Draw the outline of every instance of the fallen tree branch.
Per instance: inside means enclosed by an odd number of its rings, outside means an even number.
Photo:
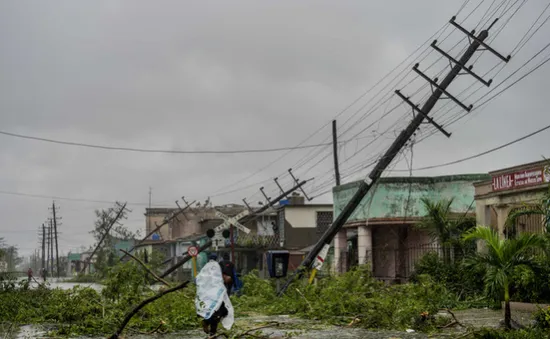
[[[40,287],[47,288],[45,285],[36,280],[34,276],[32,278]]]
[[[439,326],[440,329],[443,329],[455,326],[457,325],[461,327],[466,328],[466,326],[465,326],[459,321],[458,320],[455,314],[449,309],[445,309],[445,311],[449,313],[452,316],[453,320],[452,322],[448,324],[443,326]]]
[[[297,288],[296,289],[296,290],[303,298],[306,302],[309,307],[311,312],[313,312],[313,308],[312,306],[303,293]]]
[[[260,338],[267,338],[270,336],[258,336],[251,333],[258,331],[262,329],[273,327],[277,327],[281,324],[278,322],[273,321],[259,327],[253,328],[246,331],[238,334],[232,337],[233,338],[242,338],[246,336],[250,336]],[[220,334],[210,337],[209,338],[209,339],[213,339],[223,337],[228,338],[228,335],[224,333],[220,333]]]
[[[170,284],[165,280],[161,278],[157,275],[145,265],[142,260],[141,260],[130,253],[122,249],[119,250],[129,256],[136,261],[152,276],[159,282],[163,283],[166,286],[170,287]]]
[[[130,311],[126,315],[119,328],[113,335],[108,338],[110,339],[119,339],[120,335],[133,316],[142,308],[146,305],[160,298],[165,295],[182,289],[186,287],[189,283],[189,281],[186,281],[178,285],[169,289],[161,291],[153,296],[149,298],[144,300]]]
[[[361,314],[358,315],[357,314],[347,326],[350,327],[354,325],[362,319],[360,318],[365,316]]]
[[[164,333],[160,331],[161,327],[165,325],[165,323],[166,322],[162,321],[160,323],[154,330],[150,331],[142,331],[134,329],[129,327],[128,330],[137,334],[146,335],[151,335],[155,333],[159,333],[162,334]]]

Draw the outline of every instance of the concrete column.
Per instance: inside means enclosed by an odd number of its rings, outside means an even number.
[[[344,273],[345,269],[345,261],[347,257],[347,230],[342,228],[336,235],[334,239],[334,263],[333,265],[335,273]]]
[[[511,211],[511,207],[509,205],[504,204],[496,206],[497,214],[497,225],[498,233],[501,239],[505,238],[504,230],[505,232],[506,221],[508,217],[509,212]]]
[[[487,205],[484,200],[476,200],[476,224],[480,226],[484,226],[491,227],[491,207]],[[482,241],[476,241],[477,251],[481,253],[486,253],[487,249]]]
[[[358,226],[358,257],[359,265],[369,264],[372,265],[372,226]]]
[[[491,219],[490,206],[486,205],[484,201],[482,200],[480,201],[476,201],[476,219],[477,225],[486,226],[490,226],[491,224]]]

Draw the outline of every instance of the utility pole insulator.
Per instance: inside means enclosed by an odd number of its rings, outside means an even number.
[[[269,203],[270,205],[271,201],[270,197],[267,196],[264,190],[264,187],[260,187],[260,190],[263,195],[265,198],[267,202],[268,205]]]
[[[297,185],[299,182],[299,181],[294,175],[292,172],[292,169],[287,170]],[[303,194],[305,198],[309,201],[310,201],[313,199],[308,197],[308,196],[302,187],[300,186],[299,188],[300,190]]]
[[[284,192],[284,190],[280,184],[279,185],[278,179],[277,177],[273,179],[278,187],[283,194]],[[286,195],[284,196],[288,199],[289,198],[288,195]]]

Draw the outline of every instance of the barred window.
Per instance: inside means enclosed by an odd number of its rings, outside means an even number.
[[[317,212],[316,229],[318,234],[322,234],[325,233],[332,223],[333,219],[333,212],[331,211],[324,211],[320,212]]]

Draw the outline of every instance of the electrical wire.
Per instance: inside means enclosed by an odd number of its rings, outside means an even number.
[[[380,84],[389,76],[402,66],[404,63],[414,55],[438,33],[440,37],[449,25],[449,23],[447,23],[428,39],[392,70],[354,101],[338,114],[335,118],[339,117],[355,104],[369,93]],[[282,155],[265,166],[244,178],[238,181],[232,183],[221,188],[209,196],[213,196],[226,189],[242,183],[265,170],[291,152],[292,150]],[[471,0],[465,0],[455,15],[459,15],[469,2]],[[320,150],[307,161],[310,161],[323,152],[323,150]],[[301,165],[308,162],[303,160],[297,164]],[[319,129],[321,129],[327,126],[331,122],[328,122]],[[463,20],[465,20],[475,11],[473,11]],[[260,183],[264,183],[270,180],[265,180]],[[402,74],[403,71],[397,75]],[[315,134],[319,132],[318,129]],[[329,146],[325,146],[327,149]],[[225,192],[220,193],[224,194]]]
[[[3,131],[0,131],[0,134],[12,137],[64,145],[108,150],[133,152],[148,153],[184,154],[229,154],[252,153],[261,153],[278,152],[288,150],[293,150],[314,148],[333,145],[330,143],[286,147],[259,149],[224,150],[176,150],[156,149],[134,148],[130,147],[110,146],[58,140],[20,134]]]
[[[444,167],[460,163],[474,159],[495,152],[527,139],[545,131],[550,129],[550,124],[544,127],[521,137],[514,140],[493,148],[477,154],[464,158],[449,162],[444,163],[437,165],[428,166],[416,168],[413,169],[413,171],[418,171]],[[410,171],[407,169],[398,169],[392,171],[396,172],[405,172]]]
[[[550,46],[550,44],[548,44],[529,59],[495,87],[476,100],[473,104],[476,104],[482,99],[494,91],[512,77],[518,72],[525,67],[539,55]],[[480,112],[480,109],[483,110],[482,106],[500,94],[505,91],[501,91],[495,95],[489,100],[485,102],[481,105],[477,105],[469,112],[463,115],[456,115],[459,117],[451,117],[451,119],[442,122],[442,125],[445,127],[452,125],[466,116],[473,116],[469,113],[473,113],[475,111]],[[505,90],[511,87],[532,73],[539,68],[549,60],[545,60],[539,65],[528,73],[506,88]],[[539,27],[528,39],[529,40],[537,33],[541,26],[545,24],[549,21],[545,20]],[[427,135],[424,139],[428,138],[438,132],[434,128],[431,134]],[[476,93],[477,93],[477,90],[467,96],[465,99],[467,99]],[[524,43],[520,49],[513,48],[516,50],[516,55],[525,45]],[[501,69],[495,74],[495,78],[503,69],[505,65],[505,63]],[[516,46],[517,47],[525,37],[525,35]],[[484,77],[496,67],[493,68],[482,77]],[[468,90],[468,88],[467,88],[459,94],[459,95]],[[445,115],[450,112],[449,110]],[[436,111],[434,114],[438,113]]]
[[[78,202],[94,203],[103,204],[113,204],[117,203],[116,201],[100,200],[77,198],[64,197],[52,195],[35,194],[10,191],[0,190],[0,194],[27,197],[36,198],[40,198],[52,200],[60,200]],[[149,203],[141,202],[128,202],[127,205],[145,206],[149,206]],[[164,206],[162,205],[153,205],[156,206]]]

